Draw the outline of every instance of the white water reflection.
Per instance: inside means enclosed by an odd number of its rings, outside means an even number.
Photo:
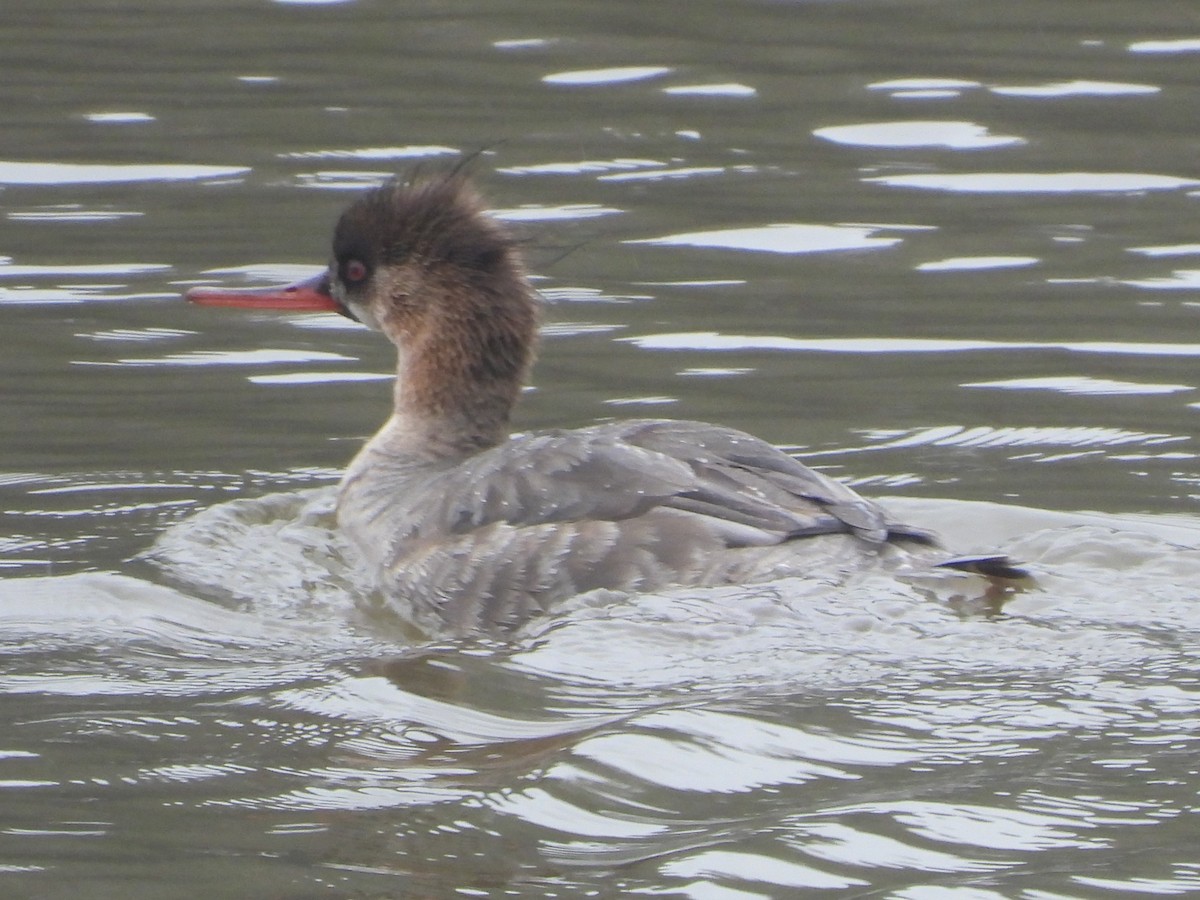
[[[244,175],[251,171],[249,167],[167,164],[90,164],[0,161],[0,184],[19,185],[32,185],[122,183],[126,182],[219,179],[232,178]]]
[[[501,174],[519,175],[576,175],[597,173],[624,172],[652,168],[665,167],[666,163],[659,160],[623,157],[606,160],[584,160],[573,162],[553,162],[514,166],[500,167],[495,170]]]
[[[798,338],[775,336],[727,335],[714,332],[682,332],[621,338],[617,339],[650,350],[677,350],[681,349],[722,351],[745,350],[809,351],[837,353],[942,353],[999,350],[1066,350],[1072,352],[1148,356],[1200,356],[1200,344],[1141,343],[1131,342],[1017,342],[930,338]]]
[[[819,859],[844,865],[855,865],[869,859],[874,866],[896,869],[913,869],[928,873],[941,872],[986,872],[1008,868],[1009,864],[1002,861],[972,858],[956,853],[949,853],[919,845],[916,841],[908,842],[835,822],[807,822],[800,820],[795,825],[795,833],[784,840],[798,851]]]
[[[539,292],[544,300],[550,303],[568,302],[573,303],[611,303],[621,304],[654,299],[651,295],[630,293],[618,295],[606,293],[596,288],[581,287],[573,285],[563,285],[559,287],[545,288]],[[623,328],[628,326],[622,324],[614,327]]]
[[[0,258],[0,278],[33,277],[76,277],[126,275],[136,275],[168,271],[172,266],[164,264],[128,263],[116,263],[81,265],[14,265],[9,258]]]
[[[105,112],[101,113],[89,113],[84,116],[90,122],[101,124],[122,124],[141,123],[155,121],[155,116],[142,112]]]
[[[405,145],[390,147],[375,147],[352,149],[329,149],[287,152],[278,154],[279,158],[286,159],[306,160],[323,159],[376,161],[385,160],[407,160],[459,154],[459,149],[438,145]]]
[[[540,333],[543,338],[570,337],[608,333],[623,329],[623,325],[588,322],[560,321],[541,325]]]
[[[1171,275],[1151,278],[1122,280],[1122,284],[1153,290],[1194,290],[1200,287],[1200,269],[1190,269],[1188,270],[1175,270]]]
[[[1128,252],[1150,257],[1163,257],[1193,255],[1200,255],[1200,244],[1189,243],[1187,244],[1135,247],[1128,248]]]
[[[396,173],[385,170],[371,171],[345,170],[325,170],[309,173],[302,173],[295,176],[298,187],[344,191],[358,191],[377,186],[393,178]]]
[[[625,211],[620,209],[593,204],[565,204],[557,206],[524,206],[513,209],[495,209],[490,211],[495,218],[507,221],[527,222],[577,220],[588,219],[617,214]]]
[[[162,299],[171,293],[134,293],[123,290],[126,285],[94,285],[50,288],[46,289],[21,286],[12,288],[0,287],[0,305],[27,305],[31,306],[61,304],[73,304],[100,301],[112,301]]]
[[[981,82],[963,79],[930,77],[931,78],[904,78],[872,83],[867,85],[867,90],[888,92],[894,99],[909,100],[934,100],[953,99],[960,96],[966,91],[982,87]]]
[[[801,890],[833,890],[868,885],[866,881],[857,878],[840,876],[805,865],[756,853],[724,850],[705,850],[663,864],[662,873],[676,877],[736,879],[741,883],[759,884],[771,893],[760,894],[702,883],[692,886],[687,895],[702,900],[747,900],[777,896],[772,889],[777,887]],[[700,890],[702,884],[708,889]]]
[[[285,373],[279,374],[247,376],[250,382],[258,384],[287,385],[303,385],[390,380],[395,378],[395,374],[385,373],[353,372],[313,372],[311,373]]]
[[[9,211],[6,216],[9,220],[35,222],[99,222],[141,217],[145,215],[142,211],[128,211],[87,209],[78,204],[52,204],[26,210]]]
[[[147,327],[145,328],[134,328],[112,329],[90,332],[78,333],[77,337],[104,342],[111,341],[150,342],[180,338],[196,334],[193,330],[174,328]]]
[[[1195,390],[1191,385],[1138,383],[1095,378],[1087,376],[1050,376],[1046,377],[1006,379],[998,381],[963,383],[961,387],[1013,390],[1045,390],[1074,395],[1093,395],[1097,396],[1170,394]]]
[[[498,812],[517,817],[528,823],[561,834],[592,838],[625,839],[636,837],[646,838],[666,832],[669,826],[665,823],[632,821],[628,818],[601,814],[568,802],[540,788],[531,787],[521,791],[492,799],[490,805]]]
[[[661,406],[679,403],[678,398],[658,395],[627,397],[620,397],[610,398],[603,401],[604,405],[621,407],[628,406]]]
[[[686,85],[668,87],[663,89],[663,93],[676,96],[727,97],[752,97],[757,95],[757,90],[750,86],[734,82],[729,83]]]
[[[303,362],[338,362],[355,361],[354,357],[324,351],[261,348],[253,350],[233,351],[218,351],[198,350],[158,357],[127,358],[109,362],[81,361],[75,365],[102,366],[129,366],[133,367],[152,366],[215,366],[276,365]]]
[[[1177,190],[1200,186],[1199,180],[1162,175],[1136,173],[1102,172],[1017,173],[1005,172],[986,173],[941,173],[867,177],[864,181],[888,186],[960,193],[1120,193]]]
[[[919,148],[939,147],[958,150],[988,149],[1023,145],[1027,140],[1016,136],[992,134],[986,126],[960,121],[913,121],[867,123],[819,128],[812,132],[814,136],[839,144],[864,147]]]
[[[937,446],[964,446],[984,448],[1041,446],[1062,447],[1113,447],[1140,444],[1151,446],[1185,442],[1190,439],[1185,435],[1140,432],[1114,428],[1079,426],[1045,427],[1008,427],[947,425],[918,429],[908,432],[881,435],[881,443],[874,444],[870,449],[895,449],[928,445]]]
[[[508,39],[493,41],[492,46],[501,50],[521,50],[539,48],[548,46],[555,42],[550,39],[544,38],[521,38],[519,39]]]
[[[229,266],[204,270],[201,274],[212,276],[241,276],[250,281],[262,281],[275,284],[290,283],[315,276],[325,271],[325,267],[305,264],[271,263],[253,263],[239,266]]]
[[[1061,82],[1022,86],[990,86],[989,91],[1002,96],[1037,98],[1059,98],[1081,96],[1141,96],[1160,92],[1161,88],[1155,85],[1132,83],[1077,80],[1068,82]]]
[[[618,182],[679,180],[699,177],[714,176],[723,174],[727,171],[726,167],[714,166],[693,166],[689,167],[663,168],[646,171],[599,175],[597,181]],[[745,170],[738,166],[739,170]]]
[[[658,78],[672,71],[671,67],[659,66],[628,66],[596,69],[565,71],[546,75],[541,79],[545,84],[572,86],[595,86],[628,83]]]
[[[1131,53],[1140,54],[1179,54],[1200,53],[1200,38],[1184,38],[1180,39],[1168,39],[1139,41],[1129,44],[1128,49]]]
[[[748,374],[756,370],[750,367],[693,367],[681,370],[677,374],[682,377],[715,377],[722,378]]]
[[[1175,864],[1177,876],[1169,879],[1131,878],[1105,878],[1083,875],[1074,875],[1072,880],[1078,884],[1128,896],[1138,894],[1147,895],[1183,895],[1200,892],[1200,865],[1187,861],[1181,861]]]
[[[1015,256],[982,256],[978,257],[955,257],[923,263],[915,267],[917,271],[931,272],[954,271],[967,271],[997,269],[1022,268],[1038,264],[1041,260],[1037,257]]]
[[[655,238],[624,241],[628,244],[643,244],[655,246],[680,246],[794,254],[886,248],[899,244],[903,238],[878,236],[883,227],[847,225],[781,224],[676,234]]]
[[[903,825],[915,835],[946,844],[972,846],[982,849],[1020,851],[1036,851],[1069,848],[1103,847],[1106,842],[1084,835],[1092,827],[1089,823],[1073,818],[1014,809],[925,801],[903,800],[894,802],[882,802],[863,807],[861,811],[884,815]]]

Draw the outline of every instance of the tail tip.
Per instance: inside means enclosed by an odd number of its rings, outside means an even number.
[[[950,569],[977,574],[989,578],[1011,581],[1019,581],[1033,578],[1028,570],[1011,560],[1008,556],[1001,554],[979,555],[958,557],[938,562],[935,567]]]

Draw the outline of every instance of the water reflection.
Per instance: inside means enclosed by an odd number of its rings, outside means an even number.
[[[1037,257],[1009,256],[985,256],[983,257],[956,257],[923,263],[915,267],[917,271],[928,272],[969,271],[1011,268],[1022,268],[1038,264],[1041,260]]]
[[[937,147],[959,150],[972,150],[1019,146],[1027,143],[1025,139],[1014,136],[994,135],[984,126],[968,122],[913,120],[824,127],[813,131],[814,136],[839,144],[866,147],[920,148]]]
[[[671,72],[671,68],[660,66],[628,66],[599,69],[568,71],[545,75],[542,80],[547,84],[569,86],[602,86],[648,80],[660,77]]]
[[[1044,4],[898,3],[652,5],[312,2],[143,8],[136,27],[97,3],[10,10],[6,47],[5,266],[0,266],[4,388],[0,613],[0,893],[13,896],[289,896],[585,896],[774,897],[821,891],[909,898],[1195,894],[1198,550],[1195,381],[1194,156],[1190,77],[1200,41],[1179,31],[1181,3]],[[392,360],[370,335],[338,316],[213,318],[176,302],[179,286],[212,279],[283,282],[319,269],[341,193],[486,145],[478,164],[501,215],[526,227],[547,309],[542,371],[518,427],[558,427],[643,410],[731,423],[792,445],[849,482],[896,493],[888,507],[969,547],[1005,546],[1037,570],[1040,587],[991,610],[957,602],[953,587],[861,578],[837,593],[819,577],[759,588],[583,600],[507,647],[466,642],[425,647],[384,614],[334,531],[329,487],[386,405]],[[1153,515],[1050,513],[1032,507],[1142,511]],[[954,503],[972,495],[1014,505]]]
[[[884,228],[842,225],[773,224],[760,227],[674,234],[661,237],[627,241],[627,243],[669,247],[684,246],[782,253],[815,253],[845,250],[858,250],[891,247],[901,242],[902,238],[876,236]]]
[[[961,96],[963,92],[982,87],[979,81],[949,78],[917,78],[891,79],[866,85],[868,90],[887,92],[894,98],[904,100],[929,100],[952,99]]]
[[[988,89],[1001,96],[1036,98],[1058,98],[1078,96],[1135,96],[1159,93],[1161,86],[1131,83],[1074,80],[1076,81],[1023,86],[993,86]]]
[[[53,204],[26,210],[16,210],[6,213],[7,218],[14,221],[45,222],[101,222],[144,216],[142,211],[94,210],[85,209],[78,204]]]
[[[494,877],[498,866],[566,865],[581,878],[620,863],[625,888],[679,889],[695,883],[771,896],[784,889],[849,887],[958,873],[1024,872],[1048,855],[1111,851],[1129,826],[1160,831],[1179,819],[1179,781],[1163,780],[1138,800],[1114,795],[1126,774],[1171,771],[1169,755],[1186,751],[1187,724],[1200,710],[1200,684],[1180,684],[1172,662],[1190,605],[1186,590],[1139,609],[1144,624],[1174,622],[1170,640],[1135,626],[1121,598],[1165,559],[1162,541],[1118,537],[1127,559],[1113,558],[1115,519],[1090,556],[1073,517],[1028,513],[1013,529],[1050,526],[1026,539],[1021,551],[1055,579],[1054,590],[1019,601],[1000,622],[956,617],[924,598],[899,596],[878,582],[838,595],[785,586],[733,604],[695,593],[638,599],[632,607],[588,607],[516,647],[447,645],[377,663],[380,631],[338,604],[291,622],[261,616],[272,601],[258,587],[240,612],[117,575],[27,580],[21,600],[4,604],[5,633],[34,641],[1,680],[7,695],[87,697],[90,710],[39,725],[108,754],[123,746],[128,756],[97,783],[80,758],[62,782],[42,776],[56,762],[11,737],[0,760],[11,790],[37,791],[56,784],[144,806],[169,789],[190,816],[253,809],[270,818],[240,841],[265,849],[272,840],[321,836],[345,847],[328,863],[347,872],[402,879],[404,866],[451,853],[472,863],[455,877]],[[261,530],[270,507],[240,502],[211,510],[207,536],[189,525],[172,534],[174,563],[198,540],[196,562],[212,569],[214,538],[228,538],[227,553],[247,544],[283,575],[297,568],[274,554],[309,556],[327,539],[286,527],[273,539],[230,532],[233,521]],[[76,821],[69,825],[18,826],[21,837],[106,837],[115,825]],[[1064,735],[1087,741],[1120,729],[1128,735],[1128,750],[1063,756]],[[71,640],[80,651],[71,670],[44,672],[46,652]],[[976,789],[945,797],[946,771],[969,768]],[[1150,663],[1144,685],[1119,680],[1130,659]],[[1080,867],[1068,864],[1054,884],[1061,892]],[[391,840],[357,841],[363,827]],[[1086,794],[1071,790],[1087,770],[1090,774]],[[1200,566],[1195,549],[1174,564]],[[1108,615],[1123,618],[1122,631],[1103,624]],[[97,708],[103,697],[120,698],[120,707]],[[1178,871],[1158,881],[1188,884]],[[157,706],[129,708],[156,696]]]
[[[1194,390],[1194,386],[1174,384],[1153,384],[1124,382],[1107,379],[1098,379],[1087,376],[1053,376],[1034,378],[1021,378],[990,382],[976,382],[964,383],[962,387],[987,388],[1010,390],[1047,390],[1069,394],[1079,394],[1096,396],[1119,395],[1169,394]]]
[[[919,174],[869,177],[865,181],[888,186],[943,191],[954,193],[1032,193],[1112,192],[1123,193],[1176,190],[1200,186],[1200,181],[1172,176],[1136,173],[1097,172],[1025,173],[993,172],[987,173]]]
[[[882,338],[808,339],[777,336],[756,336],[694,332],[619,338],[645,349],[673,350],[684,349],[717,351],[754,350],[803,351],[838,353],[941,353],[995,350],[1065,350],[1078,353],[1161,356],[1200,356],[1200,344],[1162,344],[1087,342],[1048,343],[906,338]]]
[[[97,366],[219,366],[271,365],[316,362],[342,362],[355,361],[352,357],[324,351],[259,348],[255,350],[237,351],[192,351],[158,357],[124,358],[113,361],[79,361],[76,365]]]
[[[17,185],[46,185],[120,183],[151,181],[226,179],[246,175],[250,168],[204,165],[160,164],[97,164],[0,161],[0,184]]]
[[[1200,38],[1182,38],[1180,39],[1148,40],[1132,42],[1128,47],[1129,52],[1137,54],[1184,54],[1200,52]]]
[[[757,95],[757,90],[750,86],[738,83],[682,85],[672,86],[663,89],[665,94],[677,96],[726,97],[737,98],[752,97]]]

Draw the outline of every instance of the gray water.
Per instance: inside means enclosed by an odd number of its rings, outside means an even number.
[[[726,900],[818,894],[933,899],[1179,895],[1200,891],[1199,464],[1197,460],[1200,252],[1196,155],[1200,14],[1193,0],[854,0],[796,3],[277,2],[126,3],[19,0],[0,16],[0,499],[0,895],[13,898],[655,896]],[[378,336],[336,318],[191,308],[178,297],[189,284],[261,284],[318,271],[334,220],[352,192],[405,169],[469,155],[496,212],[521,230],[548,309],[541,361],[519,414],[519,428],[574,426],[626,415],[707,419],[743,428],[785,447],[966,551],[1003,547],[1035,569],[1037,586],[997,606],[865,575],[835,590],[809,580],[571,604],[512,643],[415,642],[388,617],[341,550],[327,507],[339,469],[387,412],[393,351]]]

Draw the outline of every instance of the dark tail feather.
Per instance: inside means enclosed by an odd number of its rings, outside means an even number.
[[[978,574],[990,578],[1010,580],[1019,580],[1031,578],[1029,571],[1015,564],[1006,555],[997,555],[971,556],[953,558],[936,563],[935,568],[946,568]]]

